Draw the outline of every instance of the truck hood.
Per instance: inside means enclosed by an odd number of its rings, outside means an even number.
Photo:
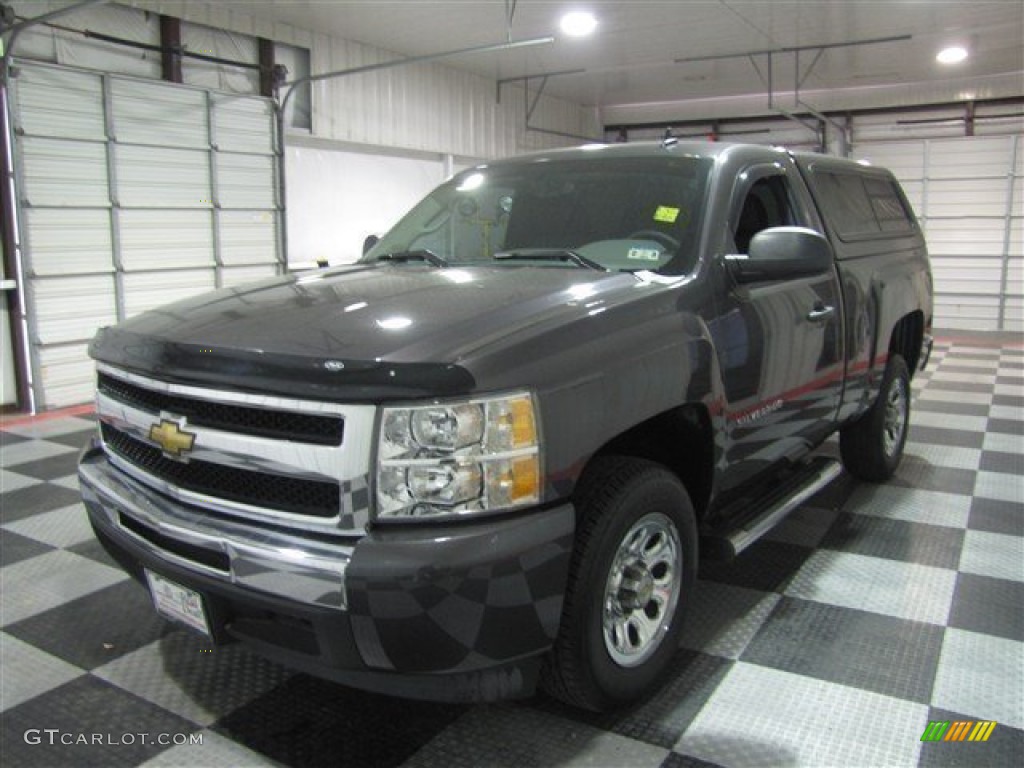
[[[341,384],[344,397],[380,397],[379,386],[389,386],[395,395],[447,394],[473,390],[472,375],[459,365],[466,356],[509,339],[584,317],[597,305],[606,306],[631,299],[644,283],[633,274],[596,272],[578,268],[517,265],[445,268],[407,263],[360,265],[274,279],[244,287],[224,289],[153,310],[99,332],[89,351],[98,361],[182,382],[230,384],[232,388],[313,396],[336,395]]]

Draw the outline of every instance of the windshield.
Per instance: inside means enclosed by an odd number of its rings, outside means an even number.
[[[705,158],[677,156],[669,157],[620,157],[541,161],[466,170],[435,190],[409,213],[364,256],[363,262],[386,258],[399,261],[419,260],[446,266],[488,263],[503,264],[527,262],[543,266],[567,268],[598,268],[616,271],[652,270],[663,274],[686,274],[695,266],[701,213],[712,160]]]

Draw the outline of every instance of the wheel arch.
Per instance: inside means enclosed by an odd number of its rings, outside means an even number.
[[[889,355],[898,354],[903,358],[907,366],[912,379],[917,368],[921,357],[923,346],[925,323],[924,313],[920,310],[914,310],[902,316],[895,324],[890,335],[888,350]]]
[[[708,507],[713,483],[715,442],[710,414],[704,403],[690,403],[673,408],[644,421],[612,439],[595,452],[588,464],[598,457],[614,455],[643,458],[665,466],[678,477],[685,487],[693,505],[696,516],[700,519]]]

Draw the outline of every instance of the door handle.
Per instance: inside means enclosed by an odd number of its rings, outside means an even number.
[[[833,314],[836,309],[832,306],[826,306],[822,304],[816,304],[814,308],[807,314],[806,318],[808,321],[815,322],[823,320]]]

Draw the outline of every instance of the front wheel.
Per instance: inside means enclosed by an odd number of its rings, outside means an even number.
[[[910,406],[910,378],[906,364],[900,355],[892,354],[887,364],[877,400],[869,410],[856,421],[843,428],[840,434],[840,451],[844,466],[857,478],[874,482],[881,482],[890,478],[901,460],[909,428]]]
[[[587,468],[574,499],[580,519],[559,636],[548,660],[542,685],[553,695],[573,705],[599,711],[638,698],[655,686],[676,651],[686,607],[696,579],[697,538],[693,509],[687,493],[677,477],[657,463],[629,457],[599,457]]]

